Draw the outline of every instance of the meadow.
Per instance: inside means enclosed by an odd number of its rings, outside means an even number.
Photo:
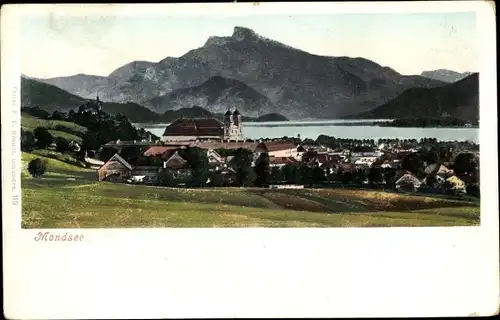
[[[69,141],[73,140],[76,142],[81,143],[83,134],[87,131],[87,128],[74,123],[70,122],[55,120],[48,120],[36,118],[26,114],[22,114],[21,119],[21,127],[23,130],[32,132],[38,127],[43,127],[47,128],[50,134],[55,138],[60,137],[64,138]]]
[[[201,189],[170,188],[97,182],[97,171],[76,166],[63,161],[23,152],[22,191],[22,228],[126,228],[149,227],[391,227],[430,226],[462,226],[479,225],[480,217],[479,203],[424,196],[410,195],[368,190],[322,189],[283,190],[256,188],[223,188]],[[32,178],[27,171],[27,163],[34,157],[42,158],[48,163],[47,173],[41,178]]]

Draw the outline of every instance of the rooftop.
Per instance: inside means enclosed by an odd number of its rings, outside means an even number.
[[[184,118],[180,118],[168,125],[163,134],[163,136],[222,136],[224,135],[224,127],[222,123],[216,119],[212,118],[200,118],[194,119]]]

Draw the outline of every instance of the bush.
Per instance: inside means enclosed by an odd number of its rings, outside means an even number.
[[[168,170],[163,170],[158,174],[157,181],[157,185],[162,186],[168,187],[169,186],[173,186],[175,183],[174,177],[173,177],[172,173]]]
[[[29,162],[28,169],[29,173],[35,178],[41,177],[46,171],[46,163],[39,158],[35,158]]]
[[[63,154],[71,149],[70,146],[69,142],[65,139],[61,137],[57,137],[59,138],[56,138],[56,151],[63,153]]]

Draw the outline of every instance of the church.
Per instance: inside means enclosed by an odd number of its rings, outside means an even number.
[[[229,109],[225,114],[223,123],[216,119],[212,118],[181,118],[176,120],[167,126],[162,136],[161,140],[165,142],[178,142],[201,141],[243,141],[245,140],[242,129],[242,116],[236,108],[232,113]]]

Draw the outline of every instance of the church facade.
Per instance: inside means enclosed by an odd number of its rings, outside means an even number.
[[[224,117],[224,140],[235,141],[244,141],[242,117],[236,108],[232,113],[229,109],[226,113]]]
[[[236,109],[232,112],[228,110],[225,115],[222,124],[219,120],[211,118],[200,118],[196,119],[182,118],[176,120],[167,126],[162,136],[161,140],[165,142],[177,142],[200,141],[244,141],[242,126],[243,125],[241,115]]]

